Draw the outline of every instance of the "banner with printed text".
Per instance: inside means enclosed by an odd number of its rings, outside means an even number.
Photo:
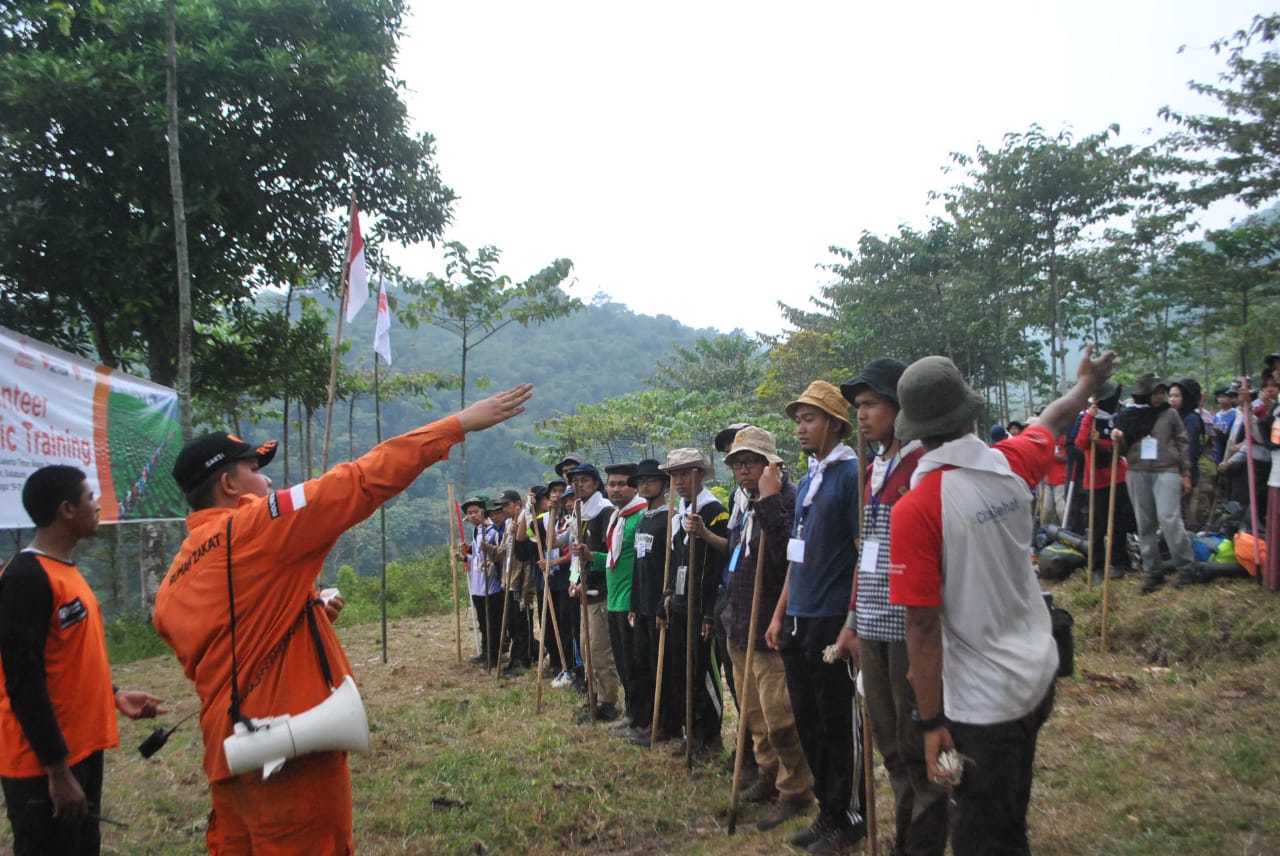
[[[21,503],[22,486],[29,475],[46,464],[70,464],[83,470],[101,505],[100,519],[103,523],[185,517],[186,503],[169,473],[182,444],[176,391],[102,366],[0,327],[0,528],[30,528],[32,524]]]

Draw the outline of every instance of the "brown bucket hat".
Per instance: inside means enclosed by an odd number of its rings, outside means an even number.
[[[852,433],[853,427],[848,403],[837,387],[827,381],[817,380],[812,382],[798,398],[786,405],[785,412],[788,418],[794,419],[796,409],[801,405],[809,405],[817,408],[843,424],[843,437]]]

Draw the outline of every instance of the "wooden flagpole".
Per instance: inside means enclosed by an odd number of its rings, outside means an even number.
[[[328,471],[329,454],[332,424],[333,404],[335,396],[337,374],[349,286],[350,258],[353,241],[353,217],[355,209],[355,196],[353,192],[349,209],[347,237],[345,244],[339,292],[339,309],[332,355],[326,403],[326,420],[322,456],[322,473]]]

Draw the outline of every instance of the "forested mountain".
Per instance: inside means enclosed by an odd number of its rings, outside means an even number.
[[[641,389],[662,356],[677,345],[692,346],[700,335],[718,335],[712,330],[695,330],[667,316],[642,316],[602,296],[574,315],[526,328],[513,323],[473,350],[469,358],[468,402],[524,381],[534,383],[534,397],[521,417],[472,437],[468,442],[467,494],[486,493],[495,497],[505,488],[524,490],[551,477],[551,466],[518,450],[517,442],[540,442],[534,427],[539,420]],[[429,469],[405,493],[387,506],[389,557],[404,556],[447,540],[446,497],[451,480],[460,491],[457,452],[449,460]],[[456,377],[461,353],[458,338],[435,327],[406,328],[393,322],[391,331],[392,367],[379,366],[382,387],[414,372],[428,372],[444,378]],[[382,437],[390,437],[458,410],[459,389],[430,388],[423,395],[381,396]],[[362,453],[376,443],[375,406],[370,394],[335,403],[329,465]],[[376,518],[345,537],[334,553],[333,564],[353,564],[361,573],[373,573],[379,560]],[[344,369],[371,374],[374,313],[372,303],[344,331],[343,339],[353,344],[344,357]],[[283,436],[279,401],[268,406],[274,417],[238,426],[252,442]],[[296,409],[291,407],[290,481],[298,481],[307,470]],[[312,418],[311,472],[319,472],[325,413],[317,411]],[[279,456],[269,472],[279,485],[283,479],[283,459]]]

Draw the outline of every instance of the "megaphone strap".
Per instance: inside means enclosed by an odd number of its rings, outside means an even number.
[[[274,646],[257,670],[242,694],[238,688],[238,660],[236,650],[236,628],[235,595],[232,571],[232,516],[228,515],[226,537],[227,573],[231,653],[231,697],[229,713],[233,724],[242,723],[252,732],[254,727],[249,719],[241,714],[240,706],[251,691],[258,686],[286,649],[304,618],[307,620],[315,646],[321,672],[327,686],[332,689],[335,685],[315,615],[315,607],[323,607],[323,601],[318,598],[308,598],[296,620],[292,623],[281,640]]]

